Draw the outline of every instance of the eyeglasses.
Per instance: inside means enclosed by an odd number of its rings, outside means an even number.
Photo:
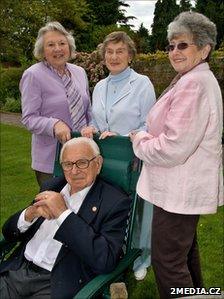
[[[62,165],[63,170],[68,171],[72,170],[74,165],[76,165],[77,168],[82,169],[87,169],[89,166],[90,162],[94,160],[97,156],[96,156],[89,160],[87,159],[80,159],[75,162],[68,161],[64,162],[61,162],[61,167]]]
[[[191,44],[184,42],[180,42],[182,43],[174,44],[170,44],[165,48],[167,52],[171,52],[176,48],[181,51],[187,49],[190,45],[194,45],[194,43],[189,43]]]

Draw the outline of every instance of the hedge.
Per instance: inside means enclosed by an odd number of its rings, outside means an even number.
[[[1,76],[0,85],[0,105],[4,104],[5,103],[7,98],[13,98],[17,100],[20,99],[20,94],[18,86],[19,84],[20,79],[25,68],[19,67],[21,68],[17,68],[13,67],[11,68],[1,68],[0,71],[0,78]]]
[[[158,52],[155,54],[138,54],[132,65],[133,69],[140,73],[148,76],[154,85],[157,96],[159,96],[162,92],[169,84],[172,79],[175,75],[175,72],[170,64],[166,52]],[[20,103],[19,82],[23,72],[28,67],[12,68],[14,67],[0,69],[1,80],[0,83],[0,109],[15,112],[20,111]],[[74,63],[83,67],[86,71],[89,79],[90,91],[92,91],[96,83],[103,78],[107,76],[108,72],[96,51],[89,53],[77,52]],[[214,52],[211,58],[210,65],[211,69],[216,77],[222,90],[222,94],[224,95],[224,49]]]

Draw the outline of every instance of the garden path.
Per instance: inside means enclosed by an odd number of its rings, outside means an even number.
[[[22,123],[21,122],[21,114],[19,113],[14,113],[0,112],[0,122],[6,124],[11,124],[19,126],[24,127]]]

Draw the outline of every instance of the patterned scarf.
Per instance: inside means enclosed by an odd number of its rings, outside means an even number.
[[[86,117],[82,97],[74,81],[71,77],[69,70],[65,66],[65,73],[62,75],[46,61],[44,61],[44,63],[50,70],[58,75],[61,79],[63,83],[66,92],[69,109],[71,115],[72,125],[72,130],[75,131],[80,131],[83,127],[87,125]]]

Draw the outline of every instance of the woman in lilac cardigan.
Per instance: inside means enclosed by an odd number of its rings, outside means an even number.
[[[40,61],[27,69],[24,73],[20,82],[20,89],[22,97],[22,122],[32,134],[32,167],[35,171],[36,176],[39,186],[46,179],[51,178],[53,171],[57,140],[63,143],[71,138],[71,131],[78,131],[88,124],[91,118],[89,93],[87,76],[83,68],[66,62],[73,57],[75,50],[75,44],[74,39],[71,34],[67,32],[61,24],[57,22],[50,22],[40,29],[38,35],[35,45],[34,52],[34,56]]]

